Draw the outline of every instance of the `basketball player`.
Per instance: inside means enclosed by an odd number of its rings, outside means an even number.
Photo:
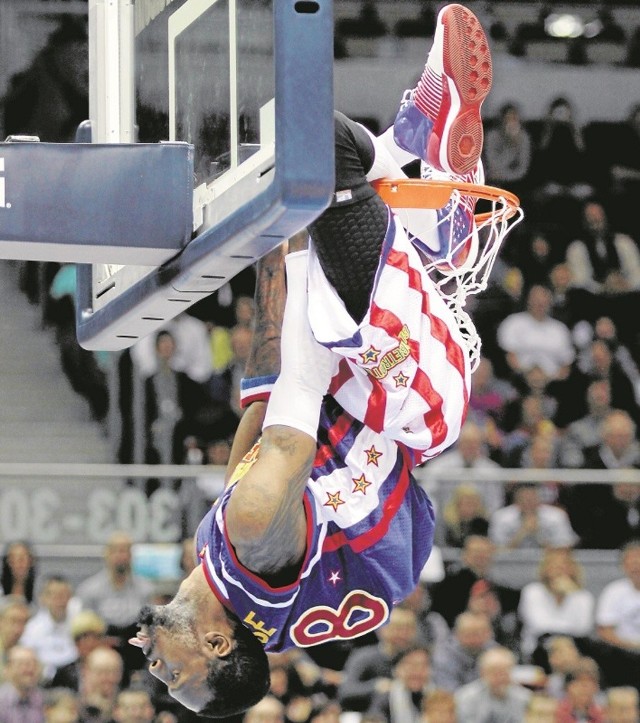
[[[186,707],[208,717],[223,717],[245,710],[266,694],[270,683],[266,652],[355,638],[386,624],[391,609],[414,589],[432,546],[434,520],[431,502],[410,474],[414,466],[440,453],[456,440],[467,408],[471,366],[456,322],[425,270],[421,253],[433,261],[447,256],[448,237],[426,236],[419,252],[368,181],[383,176],[397,176],[401,164],[418,157],[439,172],[461,177],[476,170],[482,146],[480,107],[490,88],[491,64],[486,38],[475,16],[460,5],[448,5],[439,14],[436,35],[422,78],[400,109],[394,130],[377,140],[362,127],[336,112],[336,192],[331,206],[309,227],[309,249],[304,232],[291,241],[286,259],[286,291],[281,249],[266,256],[258,265],[256,332],[243,393],[246,409],[234,441],[227,489],[201,522],[195,539],[201,563],[183,582],[175,598],[168,604],[141,611],[140,633],[129,642],[144,649],[152,674],[166,683],[172,696]],[[470,248],[463,248],[451,263],[469,263]],[[470,227],[471,215],[458,220]]]

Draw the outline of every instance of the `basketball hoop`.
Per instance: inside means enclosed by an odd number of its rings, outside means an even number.
[[[479,362],[481,342],[472,320],[464,309],[468,296],[485,290],[498,253],[507,235],[524,217],[518,197],[510,192],[496,187],[454,180],[408,179],[379,179],[371,183],[380,196],[392,209],[417,247],[429,246],[419,239],[425,233],[435,237],[440,231],[448,235],[448,253],[434,261],[423,255],[425,268],[456,319],[469,353],[472,372]],[[459,206],[473,214],[474,224],[467,235],[453,243],[454,216]],[[470,249],[468,257],[461,263],[455,258],[464,247]],[[416,209],[422,212],[433,210],[433,214],[424,213],[417,219]],[[479,202],[485,204],[489,210],[476,209]]]

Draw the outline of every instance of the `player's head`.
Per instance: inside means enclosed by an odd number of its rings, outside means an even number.
[[[260,643],[235,615],[229,614],[211,594],[206,600],[197,595],[187,594],[182,587],[175,598],[166,605],[143,608],[139,616],[140,633],[129,642],[143,649],[151,673],[166,684],[170,695],[183,706],[201,715],[214,718],[228,716],[242,712],[257,702],[267,693],[269,686],[269,673],[267,657]]]

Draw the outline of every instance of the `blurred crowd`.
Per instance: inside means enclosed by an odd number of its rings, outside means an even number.
[[[640,316],[634,312],[640,298],[640,223],[634,208],[640,186],[640,99],[629,99],[628,115],[616,123],[580,125],[570,98],[557,97],[543,118],[522,120],[516,99],[487,121],[484,163],[488,182],[519,194],[527,215],[502,252],[488,289],[472,301],[471,313],[483,341],[482,359],[474,376],[468,418],[456,445],[422,470],[426,485],[442,471],[460,471],[460,479],[433,484],[439,505],[438,544],[459,550],[459,561],[446,567],[441,581],[424,581],[392,614],[388,625],[350,645],[334,643],[272,657],[272,693],[243,720],[316,723],[462,723],[572,721],[628,723],[639,720],[640,640],[640,487],[630,483],[470,484],[461,470],[533,469],[620,470],[640,469]],[[42,309],[43,324],[53,328],[62,366],[75,390],[86,398],[95,419],[104,422],[111,407],[119,419],[117,461],[224,466],[241,413],[238,390],[252,337],[254,274],[252,267],[153,335],[116,357],[83,351],[75,339],[74,303],[75,275],[72,265],[23,263],[20,268],[22,290]],[[106,545],[103,571],[75,587],[62,575],[38,578],[37,563],[27,541],[6,546],[0,603],[0,723],[163,722],[191,720],[148,675],[141,653],[127,645],[140,605],[162,601],[175,590],[159,588],[131,572],[131,541],[123,531]],[[30,68],[13,79],[3,103],[5,133],[37,133],[43,140],[68,141],[87,114],[86,29],[74,18],[65,20]],[[540,561],[537,579],[516,590],[495,581],[492,569],[497,551],[537,549]],[[596,595],[586,585],[574,549],[620,550],[620,577]],[[201,485],[200,503],[209,504],[219,492],[219,479]],[[186,539],[183,571],[194,565],[190,540]]]

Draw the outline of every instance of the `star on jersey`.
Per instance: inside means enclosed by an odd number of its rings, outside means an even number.
[[[401,372],[395,376],[393,378],[395,382],[396,388],[403,387],[407,388],[407,384],[409,377],[405,375]]]
[[[354,490],[353,488],[352,493],[361,492],[366,496],[366,490],[371,484],[365,477],[364,473],[358,478],[353,478],[352,480],[354,484]]]
[[[340,576],[340,572],[338,571],[332,571],[328,579],[328,582],[335,586],[338,582],[342,580]]]
[[[378,462],[379,458],[384,455],[382,453],[376,450],[374,444],[368,449],[364,450],[367,456],[367,464],[373,464],[378,467]]]
[[[345,501],[340,498],[340,491],[338,491],[334,493],[327,492],[328,501],[324,503],[324,506],[331,506],[334,510],[335,513],[339,506],[345,504]]]
[[[363,364],[376,363],[380,354],[380,350],[376,349],[372,344],[365,352],[360,353],[361,358]]]

